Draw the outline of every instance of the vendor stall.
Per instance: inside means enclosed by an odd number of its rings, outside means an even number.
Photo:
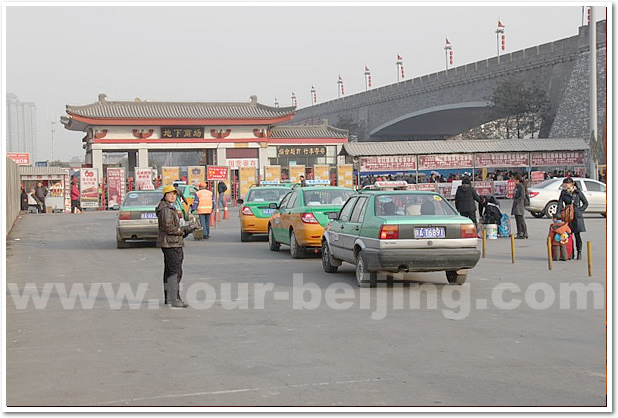
[[[59,167],[38,167],[20,166],[20,176],[21,182],[26,192],[36,188],[37,184],[40,183],[49,190],[46,198],[46,204],[48,212],[70,212],[70,169]]]

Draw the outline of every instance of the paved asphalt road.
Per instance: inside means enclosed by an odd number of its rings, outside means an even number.
[[[402,281],[381,284],[377,289],[357,289],[352,265],[344,265],[337,274],[324,274],[319,257],[292,260],[286,247],[279,253],[270,252],[265,239],[241,244],[235,208],[231,219],[221,222],[209,241],[186,240],[183,293],[192,292],[192,308],[174,310],[162,305],[162,251],[149,245],[116,250],[114,212],[88,212],[81,215],[23,215],[7,238],[6,357],[6,393],[8,406],[604,406],[606,402],[606,333],[605,310],[606,221],[599,215],[587,215],[584,241],[592,241],[594,276],[588,277],[586,261],[556,262],[548,272],[545,242],[549,220],[527,217],[530,240],[516,240],[516,263],[512,265],[509,239],[489,240],[487,256],[471,271],[465,286],[448,286],[443,273],[410,274]],[[49,299],[40,301],[39,309],[19,297],[26,291],[42,292],[46,283],[51,286]],[[64,289],[77,291],[82,284],[93,300],[71,302],[60,297]],[[576,309],[576,297],[562,288],[579,283],[590,291],[581,301],[587,308]],[[106,296],[129,284],[133,295],[122,301]],[[293,279],[302,280],[307,290],[292,287]]]

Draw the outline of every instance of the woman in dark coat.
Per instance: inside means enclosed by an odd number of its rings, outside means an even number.
[[[514,192],[511,214],[515,217],[516,221],[517,233],[516,239],[528,239],[527,226],[524,217],[525,211],[524,211],[526,195],[526,190],[519,175],[515,175],[515,182],[516,184]]]
[[[558,213],[565,209],[567,205],[573,203],[574,209],[574,219],[568,224],[575,237],[577,252],[577,259],[581,260],[582,245],[581,232],[585,232],[585,225],[583,217],[584,212],[588,206],[588,202],[585,196],[577,187],[572,178],[568,178],[564,179],[557,209]]]

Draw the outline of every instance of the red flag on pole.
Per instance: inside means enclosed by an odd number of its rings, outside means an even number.
[[[498,26],[499,28],[503,27],[501,28],[505,27],[503,23],[499,20],[498,22]]]

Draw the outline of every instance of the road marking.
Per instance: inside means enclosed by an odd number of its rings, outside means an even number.
[[[290,388],[296,389],[300,388],[326,386],[335,385],[354,384],[385,381],[387,379],[373,378],[368,379],[344,381],[326,382],[299,384],[293,384],[281,386],[261,388],[251,388],[228,390],[205,392],[199,392],[179,394],[160,395],[156,396],[135,398],[111,401],[91,403],[82,405],[83,406],[95,406],[126,403],[133,402],[138,402],[150,400],[199,396],[206,396],[226,394],[276,390]]]

